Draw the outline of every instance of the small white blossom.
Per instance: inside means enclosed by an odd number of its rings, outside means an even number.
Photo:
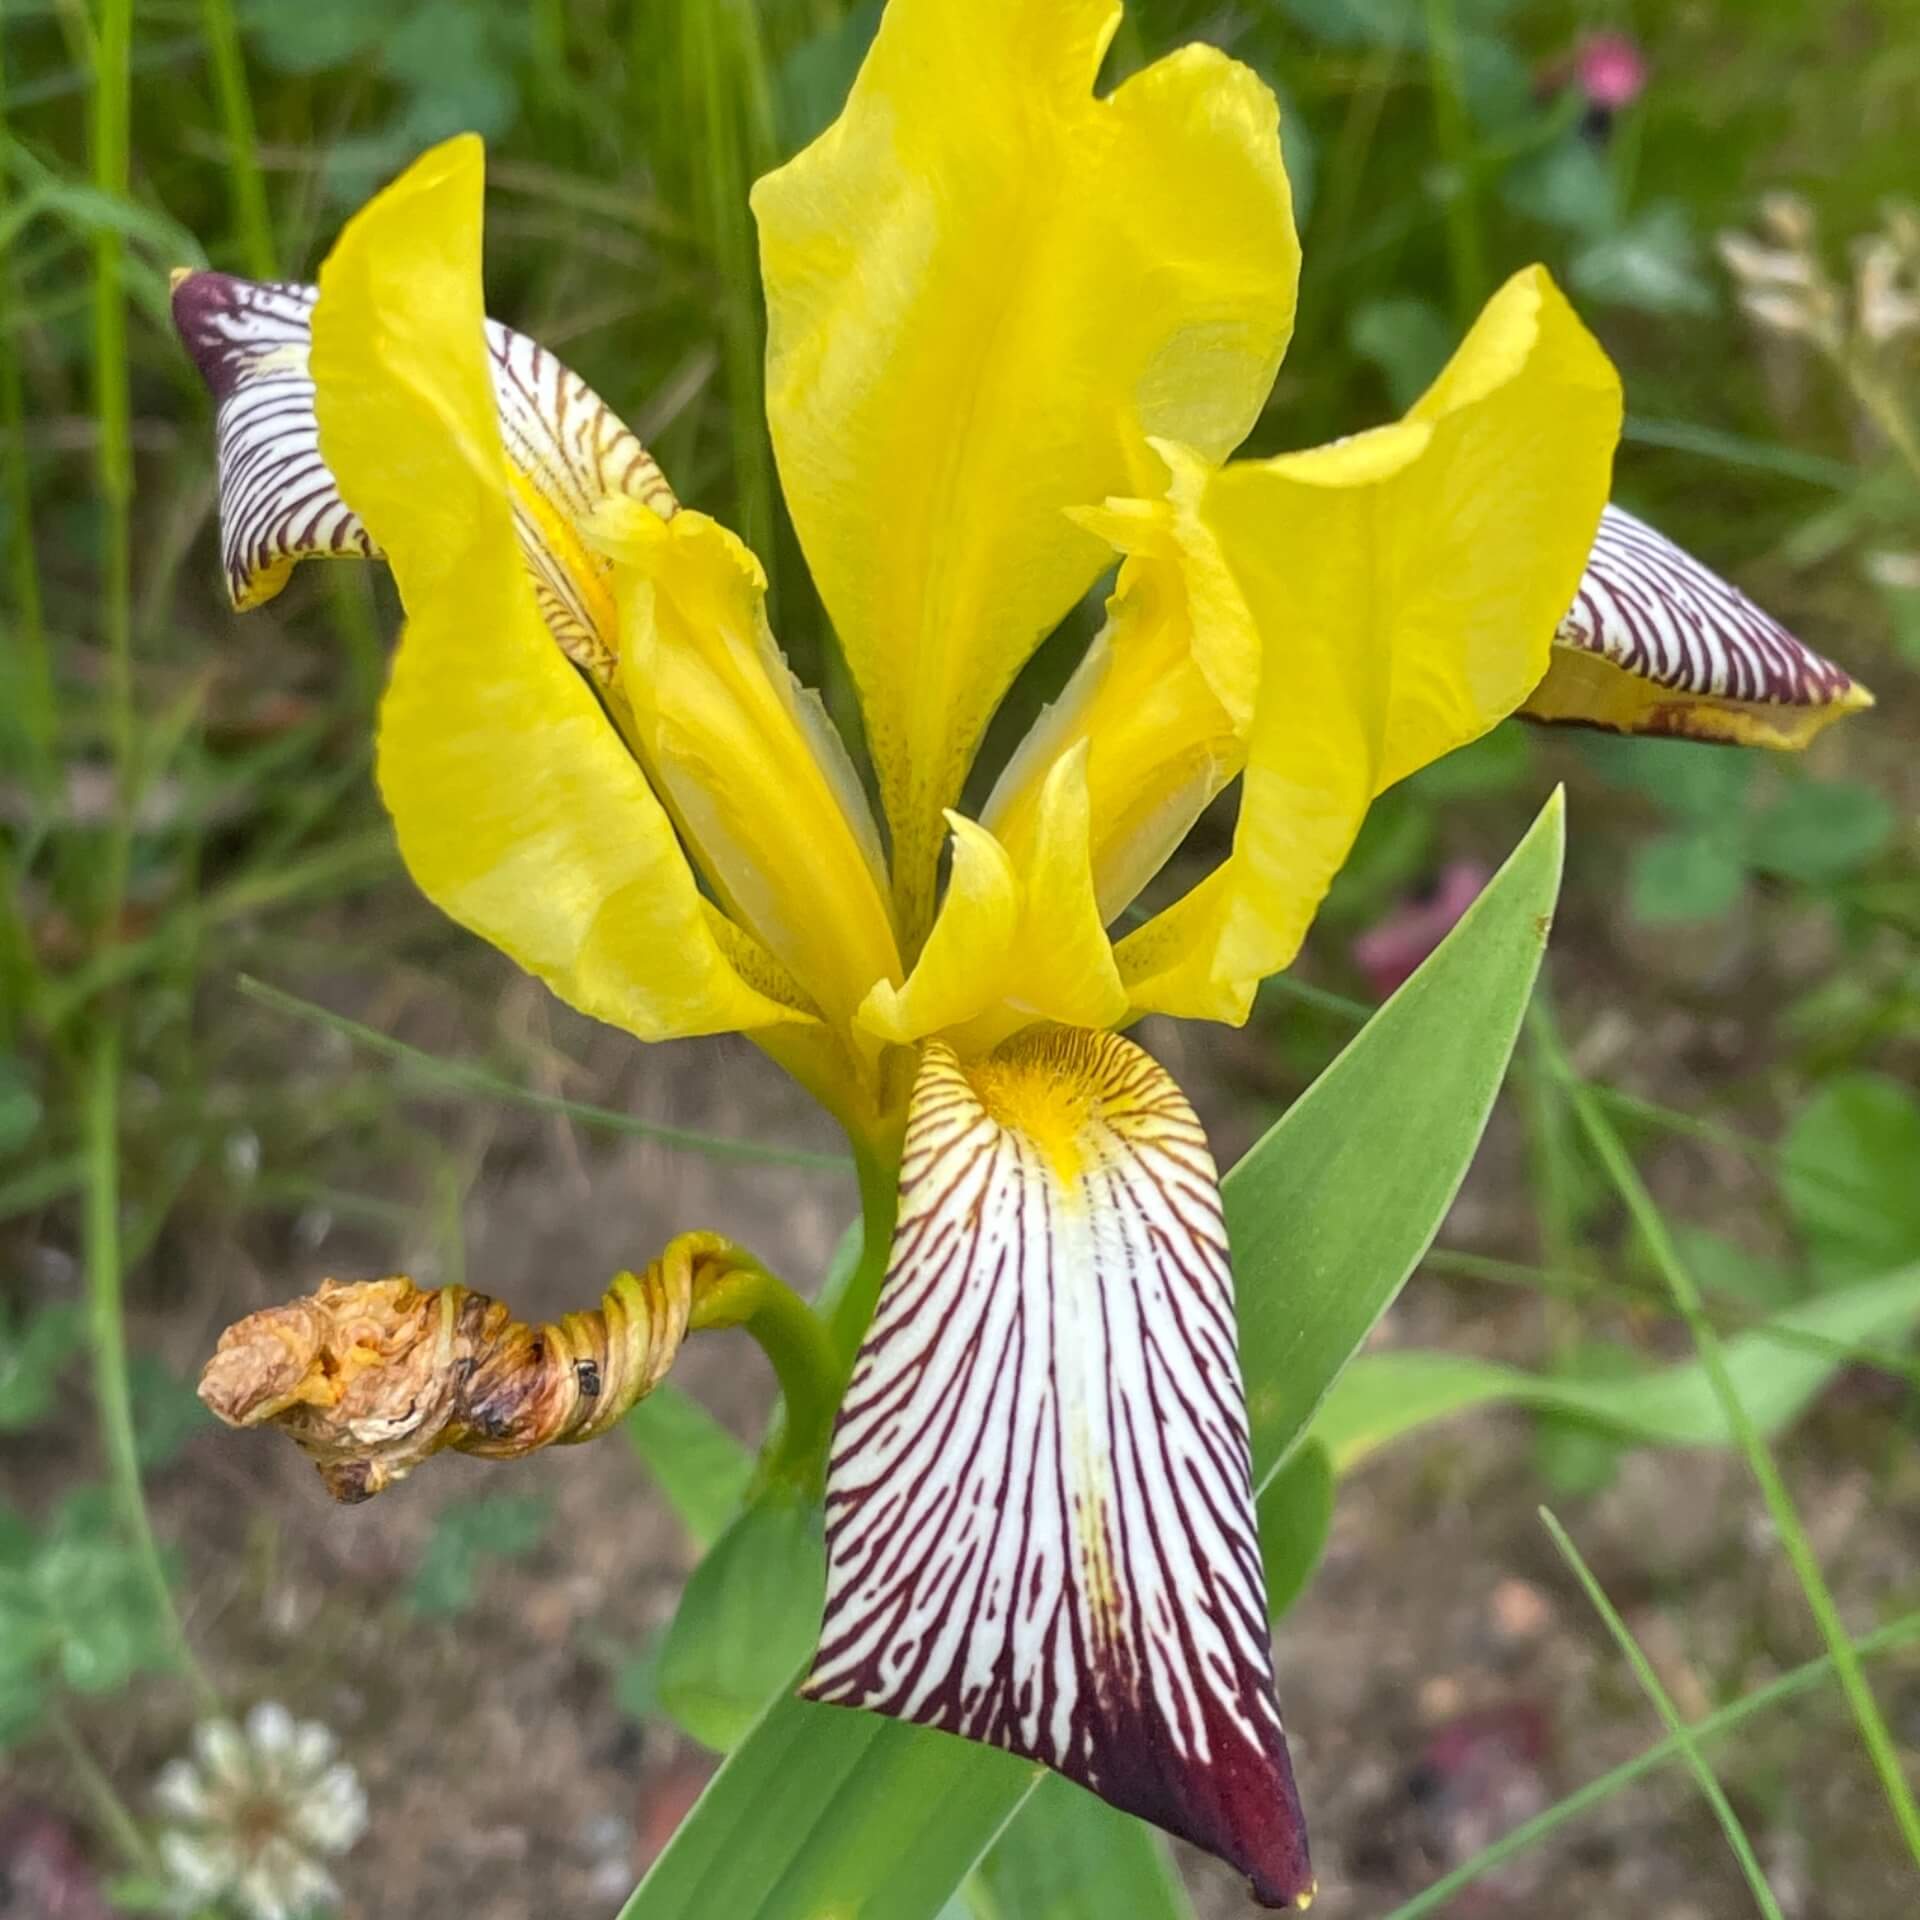
[[[349,1851],[364,1830],[367,1817],[365,1794],[352,1767],[338,1758],[332,1733],[315,1722],[298,1722],[277,1702],[261,1702],[250,1711],[244,1729],[227,1719],[203,1721],[193,1732],[193,1757],[176,1759],[155,1780],[154,1801],[168,1823],[159,1838],[160,1857],[183,1908],[223,1898],[251,1920],[310,1920],[336,1906],[340,1892],[324,1861]]]
[[[1813,284],[1816,276],[1813,260],[1799,250],[1769,247],[1737,230],[1726,230],[1716,236],[1716,247],[1727,266],[1744,285],[1755,288],[1806,289]]]
[[[1884,346],[1920,330],[1920,271],[1892,236],[1884,234],[1873,236],[1857,250],[1855,293],[1857,324],[1862,335],[1875,346]]]

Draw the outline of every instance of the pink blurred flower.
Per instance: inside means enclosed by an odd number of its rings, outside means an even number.
[[[1432,888],[1404,899],[1352,943],[1350,951],[1355,965],[1364,973],[1376,997],[1384,1000],[1411,976],[1457,922],[1491,877],[1488,868],[1476,861],[1462,859],[1445,864]]]
[[[1573,66],[1574,80],[1592,106],[1610,115],[1630,106],[1644,91],[1650,74],[1647,61],[1638,44],[1628,35],[1615,32],[1601,32],[1584,37],[1576,50]]]

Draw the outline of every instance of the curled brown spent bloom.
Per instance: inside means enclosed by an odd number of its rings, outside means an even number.
[[[666,1375],[691,1324],[734,1324],[726,1302],[766,1276],[750,1258],[718,1234],[692,1233],[676,1238],[643,1274],[617,1274],[597,1309],[536,1326],[517,1320],[504,1303],[459,1285],[425,1290],[404,1276],[353,1282],[325,1281],[314,1294],[252,1314],[226,1330],[200,1378],[199,1396],[221,1421],[238,1428],[279,1425],[314,1461],[329,1492],[344,1503],[370,1499],[443,1448],[504,1460],[550,1445],[583,1442],[607,1430]]]

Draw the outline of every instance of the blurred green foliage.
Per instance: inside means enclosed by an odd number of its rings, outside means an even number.
[[[503,1491],[480,1494],[447,1504],[438,1514],[406,1593],[406,1604],[413,1613],[424,1616],[457,1616],[469,1610],[478,1599],[480,1581],[491,1562],[524,1558],[538,1548],[547,1534],[550,1517],[548,1505],[536,1496]]]

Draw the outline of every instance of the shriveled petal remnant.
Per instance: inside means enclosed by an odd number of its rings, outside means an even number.
[[[1556,632],[1551,668],[1521,710],[1532,718],[1592,725],[1610,730],[1790,749],[1803,747],[1833,720],[1872,705],[1872,696],[1841,669],[1807,647],[1739,591],[1647,524],[1616,506],[1606,508],[1576,599]]]
[[[444,1449],[504,1460],[553,1444],[583,1443],[608,1429],[666,1375],[686,1334],[696,1293],[723,1283],[736,1267],[735,1249],[717,1235],[689,1234],[674,1241],[644,1275],[618,1274],[598,1309],[537,1326],[516,1320],[503,1303],[460,1286],[424,1290],[404,1276],[350,1283],[327,1280],[313,1295],[255,1313],[226,1330],[201,1377],[199,1396],[220,1419],[234,1427],[279,1426],[313,1459],[330,1493],[341,1502],[360,1502],[399,1482],[423,1460]]]
[[[1266,1904],[1304,1906],[1313,1892],[1304,1831],[1275,1699],[1227,1247],[1212,1160],[1188,1102],[1149,1056],[1121,1037],[1053,1028],[1022,1036],[970,1068],[939,1042],[928,1046],[912,1100],[890,1270],[837,1425],[828,1486],[829,1597],[810,1696],[880,1711],[1000,1746],[1055,1767],[1112,1802],[1231,1860]]]

